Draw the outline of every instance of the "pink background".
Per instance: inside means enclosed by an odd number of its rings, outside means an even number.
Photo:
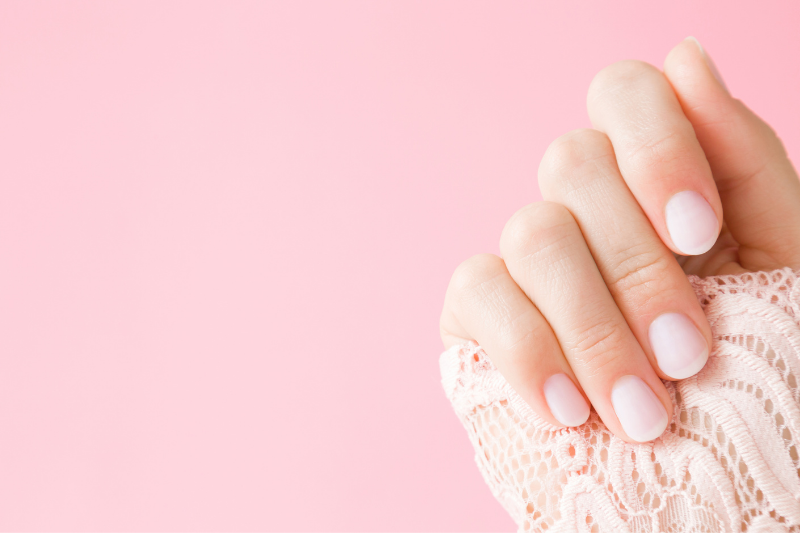
[[[613,2],[199,2],[0,2],[0,528],[15,530],[314,530],[455,531],[514,530],[513,524],[487,490],[472,460],[472,449],[440,387],[438,317],[447,280],[458,262],[477,252],[496,252],[500,229],[514,210],[539,197],[534,179],[539,159],[553,137],[588,124],[584,103],[587,86],[598,69],[619,59],[638,58],[660,65],[669,49],[688,34],[697,36],[714,58],[731,90],[776,127],[796,160],[800,154],[800,2],[779,2]]]

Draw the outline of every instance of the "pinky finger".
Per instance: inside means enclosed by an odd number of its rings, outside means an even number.
[[[471,257],[457,268],[448,287],[440,323],[441,335],[446,348],[473,340],[482,346],[500,373],[537,414],[554,425],[571,427],[585,423],[590,413],[589,404],[560,348],[559,344],[549,324],[512,278],[502,258],[489,254]]]

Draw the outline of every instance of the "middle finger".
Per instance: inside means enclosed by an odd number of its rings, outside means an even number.
[[[644,351],[663,379],[682,379],[695,375],[705,364],[708,356],[711,337],[710,327],[692,288],[676,259],[660,240],[621,176],[610,140],[603,132],[585,129],[573,131],[554,141],[548,149],[539,168],[539,184],[544,199],[561,203],[572,213],[578,224],[607,287]]]

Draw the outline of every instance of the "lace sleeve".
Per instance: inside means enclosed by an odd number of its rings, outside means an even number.
[[[613,437],[593,411],[587,423],[577,428],[557,428],[539,418],[500,375],[480,346],[474,343],[452,347],[440,357],[443,386],[474,447],[476,462],[489,488],[523,531],[614,533],[753,532],[800,532],[800,458],[797,445],[800,441],[800,285],[797,272],[787,270],[705,278],[689,277],[711,324],[714,342],[707,365],[697,376],[678,382],[665,382],[675,407],[674,416],[666,432],[652,443],[633,445]]]

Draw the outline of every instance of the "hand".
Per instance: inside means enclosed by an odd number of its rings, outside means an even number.
[[[586,104],[594,129],[576,130],[553,141],[540,164],[538,182],[545,201],[530,204],[513,215],[502,232],[500,247],[503,258],[488,254],[474,256],[457,267],[447,291],[440,327],[445,349],[474,339],[483,347],[505,379],[542,418],[557,426],[577,426],[588,419],[590,402],[609,429],[627,442],[645,442],[660,436],[672,416],[672,402],[661,380],[687,379],[703,368],[711,346],[711,330],[685,274],[705,276],[800,266],[800,183],[783,147],[771,128],[727,92],[713,65],[696,40],[689,38],[677,45],[666,58],[663,73],[647,63],[626,60],[603,69],[591,83]]]

